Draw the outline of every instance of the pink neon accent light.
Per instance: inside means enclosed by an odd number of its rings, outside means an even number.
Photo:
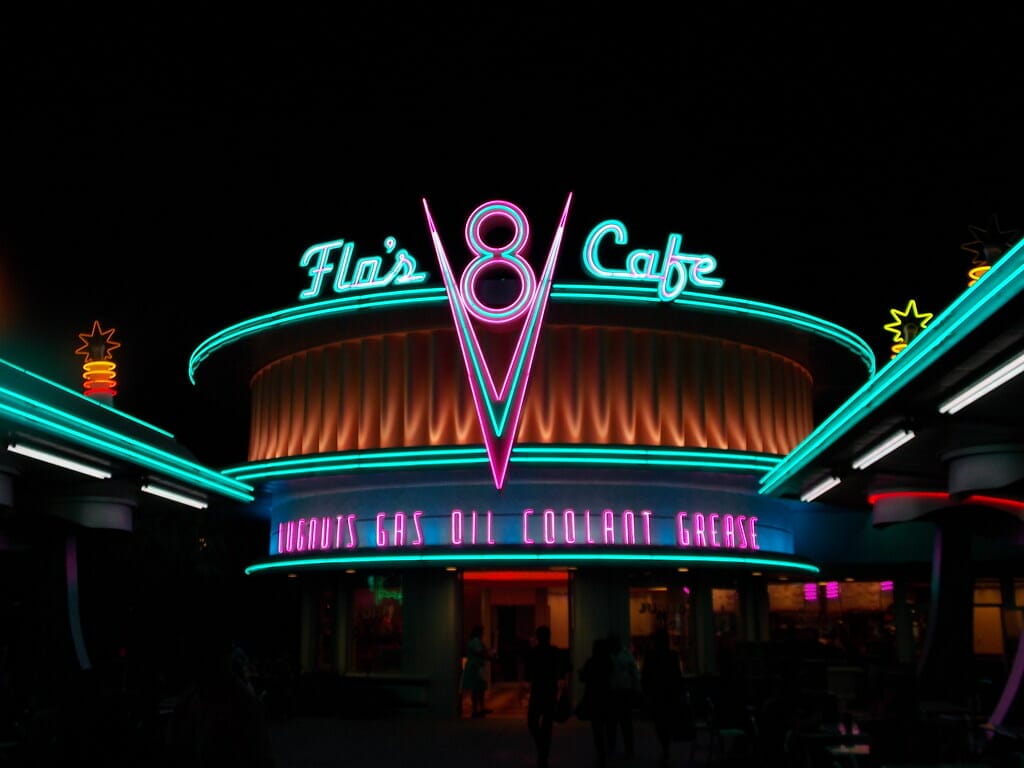
[[[468,219],[465,235],[468,247],[479,254],[466,268],[462,281],[456,281],[426,199],[422,202],[445,286],[496,488],[500,490],[503,486],[512,449],[517,433],[535,353],[572,198],[572,192],[567,198],[540,280],[536,281],[529,265],[519,257],[528,240],[528,221],[519,207],[504,201],[494,201],[478,207]],[[507,312],[488,316],[476,298],[476,280],[491,263],[512,269],[522,283],[520,294]],[[485,357],[472,318],[500,327],[519,321],[522,327],[500,389],[496,387],[489,363]],[[493,247],[484,248],[483,235],[492,216],[513,224],[514,233],[511,241],[500,249]],[[506,412],[496,425],[491,419],[490,411]]]
[[[831,600],[838,599],[840,595],[839,583],[836,581],[830,581],[826,583],[826,598]]]
[[[885,581],[881,581],[879,584],[880,591],[885,592],[889,592],[893,591],[893,583],[890,579]]]
[[[814,601],[818,599],[818,585],[815,583],[804,583],[804,597],[805,601]]]

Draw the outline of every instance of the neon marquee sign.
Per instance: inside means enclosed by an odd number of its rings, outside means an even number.
[[[484,203],[471,212],[465,221],[464,238],[471,259],[457,278],[426,198],[421,202],[452,315],[495,487],[502,490],[519,425],[528,383],[573,197],[569,192],[539,277],[526,259],[530,244],[530,222],[520,206],[499,199]],[[619,220],[607,220],[594,227],[585,239],[582,251],[583,268],[595,279],[657,284],[659,299],[674,302],[688,286],[713,290],[721,288],[725,281],[712,275],[718,265],[714,257],[681,252],[682,234],[669,233],[664,251],[639,248],[625,254],[622,268],[605,266],[609,256],[599,254],[609,236],[618,247],[628,243],[627,227]],[[340,239],[310,246],[300,258],[300,267],[306,268],[312,282],[298,296],[303,301],[319,298],[329,275],[334,272],[332,291],[337,294],[391,287],[415,286],[428,278],[427,273],[419,271],[416,259],[391,236],[384,240],[385,252],[395,259],[385,272],[383,256],[369,255],[353,260],[356,243]],[[499,273],[518,282],[518,293],[504,305],[494,305],[480,297],[480,279]],[[487,355],[481,339],[511,332],[517,334],[514,352],[502,361]],[[493,242],[494,232],[511,233],[504,242]]]
[[[279,521],[271,548],[272,554],[364,550],[418,549],[427,546],[555,546],[572,548],[601,546],[650,547],[657,543],[656,527],[664,523],[649,510],[592,510],[524,508],[519,515],[496,515],[491,511],[464,510],[455,508],[446,516],[425,516],[422,511],[379,512],[369,517],[352,514],[320,515]],[[758,517],[739,514],[678,511],[671,520],[673,546],[684,549],[760,550]]]

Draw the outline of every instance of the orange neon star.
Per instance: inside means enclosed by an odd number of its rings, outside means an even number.
[[[112,351],[122,346],[119,342],[113,341],[112,337],[116,330],[112,328],[105,331],[101,328],[100,323],[96,319],[90,333],[81,333],[77,335],[83,344],[74,353],[84,355],[86,363],[95,361],[112,360]]]

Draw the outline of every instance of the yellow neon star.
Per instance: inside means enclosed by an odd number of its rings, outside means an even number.
[[[117,329],[102,330],[98,320],[93,323],[92,332],[78,334],[82,344],[74,353],[84,355],[86,363],[95,361],[108,360],[112,359],[112,351],[120,347],[120,343],[112,340],[112,336]]]
[[[890,331],[894,337],[894,342],[901,344],[907,344],[913,338],[913,334],[904,334],[907,329],[914,328],[914,333],[924,329],[927,324],[933,317],[933,313],[919,313],[915,299],[910,299],[907,304],[905,310],[901,311],[895,308],[889,309],[894,321],[883,326],[885,330]]]

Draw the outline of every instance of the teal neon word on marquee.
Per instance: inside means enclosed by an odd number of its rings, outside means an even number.
[[[656,250],[636,249],[629,251],[624,260],[624,268],[613,268],[604,266],[598,256],[598,249],[610,234],[614,239],[614,243],[621,246],[628,244],[628,233],[624,224],[617,220],[607,220],[594,227],[587,237],[582,250],[583,267],[594,278],[657,283],[659,298],[664,301],[673,301],[690,285],[699,288],[718,290],[724,283],[723,279],[709,276],[718,267],[715,258],[706,254],[690,254],[680,251],[683,235],[674,233],[669,234],[662,261],[662,253]]]
[[[425,272],[417,272],[417,260],[403,248],[396,250],[397,242],[396,238],[389,236],[383,242],[386,254],[394,257],[394,262],[387,271],[382,274],[384,258],[378,255],[364,256],[352,262],[356,243],[341,239],[313,245],[304,252],[299,263],[300,267],[307,268],[312,281],[309,286],[298,295],[300,300],[316,299],[320,295],[326,276],[334,271],[333,292],[339,294],[354,291],[383,288],[389,286],[415,285],[426,280],[429,275]],[[336,258],[337,266],[331,262]]]

